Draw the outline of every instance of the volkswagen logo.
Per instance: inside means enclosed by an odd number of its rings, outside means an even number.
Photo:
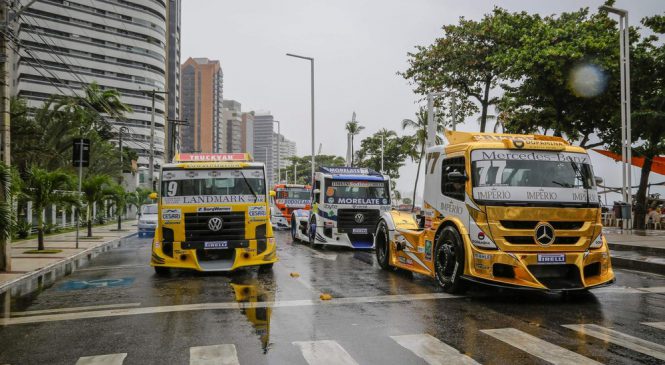
[[[219,217],[213,217],[208,220],[208,228],[212,231],[216,232],[221,230],[222,228],[223,222],[221,218]]]
[[[361,213],[357,213],[354,217],[355,222],[359,224],[363,223],[365,219],[365,216]]]
[[[550,224],[546,223],[541,223],[535,227],[535,233],[534,237],[537,243],[542,246],[547,246],[551,245],[554,241],[555,236],[554,229]]]

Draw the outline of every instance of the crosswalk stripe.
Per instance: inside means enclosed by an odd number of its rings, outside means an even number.
[[[638,352],[657,358],[661,360],[665,360],[665,346],[645,340],[607,328],[593,324],[583,324],[581,325],[562,325],[565,327],[574,330],[583,334],[591,336],[632,350]]]
[[[115,354],[111,354],[92,356],[85,357],[81,357],[76,363],[76,365],[122,365],[128,353],[117,353]]]
[[[426,361],[429,365],[458,364],[475,365],[479,363],[450,346],[446,344],[434,337],[428,334],[416,334],[410,335],[391,336],[391,338],[403,347],[409,350],[419,357]]]
[[[514,328],[505,328],[501,329],[494,329],[482,330],[480,331],[530,354],[553,364],[562,365],[574,365],[589,364],[598,365],[600,363],[586,357],[523,332]]]
[[[293,344],[299,347],[303,356],[309,365],[359,365],[336,341],[328,340],[322,340],[320,341],[301,341],[293,342]]]
[[[663,330],[665,330],[665,322],[642,322],[642,324],[646,325]]]
[[[195,347],[190,347],[190,365],[239,365],[239,362],[235,345],[231,344],[222,344],[220,345],[203,346]]]

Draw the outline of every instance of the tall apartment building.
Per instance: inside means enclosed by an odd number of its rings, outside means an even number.
[[[250,112],[243,112],[242,117],[241,132],[244,137],[241,146],[241,150],[244,152],[254,153],[254,111]]]
[[[263,111],[261,112],[255,112],[253,124],[253,154],[255,161],[266,163],[266,171],[269,187],[275,183],[273,172],[274,168],[273,159],[273,131],[274,117],[268,112]]]
[[[226,124],[226,152],[237,153],[245,152],[243,149],[243,141],[245,137],[242,130],[242,118],[241,103],[234,100],[223,100],[224,112],[224,120]]]
[[[168,94],[166,95],[167,101],[167,119],[171,120],[166,122],[166,134],[167,142],[166,147],[167,153],[166,160],[171,161],[179,146],[177,144],[176,131],[177,125],[173,122],[180,119],[180,75],[181,53],[180,35],[181,31],[181,0],[169,0],[169,6],[167,10],[168,28],[167,57],[167,86]]]
[[[202,58],[188,58],[181,67],[181,118],[188,121],[188,124],[180,128],[180,151],[185,152],[217,153],[226,152],[226,124],[223,117],[223,74],[219,61]]]
[[[125,146],[134,149],[139,155],[139,165],[147,167],[149,154],[151,115],[151,98],[145,91],[167,89],[167,52],[169,40],[171,16],[179,19],[180,7],[168,9],[175,1],[139,1],[99,0],[77,1],[38,0],[25,9],[18,20],[19,27],[16,36],[21,45],[19,52],[11,61],[14,76],[11,87],[12,94],[25,99],[30,107],[39,107],[53,94],[83,95],[82,91],[86,85],[94,81],[104,89],[116,89],[120,93],[122,101],[133,109],[121,120],[110,120],[116,133],[122,125],[129,128],[129,134],[124,136]],[[163,161],[165,150],[165,114],[167,110],[165,97],[157,93],[155,108],[155,167],[159,168]],[[179,40],[179,26],[171,38]],[[28,4],[29,0],[20,0],[19,6]],[[179,46],[173,46],[173,50],[179,50]],[[177,82],[177,75],[171,81]]]
[[[279,171],[282,174],[280,178],[275,181],[285,181],[285,172],[287,166],[291,165],[290,158],[296,156],[296,143],[285,138],[283,135],[273,132],[273,164],[275,171],[274,171],[276,178]],[[279,155],[278,152],[278,148],[279,150]]]

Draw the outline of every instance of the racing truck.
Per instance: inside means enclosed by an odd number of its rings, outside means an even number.
[[[159,216],[152,247],[152,257],[150,263],[158,275],[168,274],[170,268],[187,269],[202,271],[231,271],[241,267],[258,266],[264,270],[269,269],[277,260],[275,240],[269,218],[268,192],[266,187],[265,168],[263,163],[253,162],[248,154],[205,154],[177,154],[173,163],[163,164],[160,175],[161,186],[158,208]]]
[[[381,215],[391,209],[389,177],[368,168],[344,167],[321,167],[319,171],[315,173],[312,194],[312,210],[297,209],[293,211],[291,218],[291,234],[294,240],[299,240],[315,245],[330,245],[343,246],[361,249],[371,249],[374,245],[374,235]]]
[[[596,185],[602,179],[594,177],[590,158],[583,148],[573,146],[560,137],[532,135],[481,133],[445,131],[448,145],[431,145],[427,148],[423,214],[417,218],[412,214],[396,211],[383,213],[378,223],[375,238],[375,250],[378,263],[384,269],[400,268],[435,278],[447,293],[463,292],[470,281],[504,287],[560,292],[587,289],[610,284],[615,280],[607,243],[602,231],[601,214]]]
[[[311,207],[311,186],[307,185],[293,184],[279,184],[274,186],[275,195],[272,199],[271,220],[274,229],[289,229],[291,226],[291,218],[294,210],[299,209],[309,210]]]

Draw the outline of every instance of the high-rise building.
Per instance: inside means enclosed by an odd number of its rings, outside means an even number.
[[[266,171],[269,187],[275,183],[273,172],[274,168],[273,159],[273,130],[274,118],[269,111],[257,111],[254,116],[253,129],[253,154],[255,161],[266,163]]]
[[[167,44],[169,40],[169,29],[168,20],[171,16],[179,18],[180,6],[167,12],[167,7],[178,1],[142,1],[138,2],[94,0],[82,1],[65,1],[37,0],[24,10],[18,20],[19,26],[16,36],[21,44],[18,55],[12,60],[14,73],[11,89],[13,94],[26,99],[29,107],[39,107],[53,94],[83,95],[82,91],[87,84],[97,82],[102,89],[115,89],[120,93],[122,101],[133,109],[121,120],[110,120],[116,133],[122,125],[129,128],[129,134],[124,136],[125,146],[134,149],[139,155],[139,165],[148,166],[152,107],[151,96],[145,91],[167,89]],[[165,149],[164,116],[166,112],[165,97],[157,93],[155,108],[155,136],[154,140],[155,168],[159,168],[163,161]],[[22,0],[23,6],[28,1]]]
[[[241,103],[234,100],[223,100],[224,112],[224,120],[226,124],[226,152],[237,153],[245,152],[243,149],[243,141],[245,137],[242,132],[242,120]]]
[[[180,119],[180,75],[181,53],[180,35],[181,33],[181,0],[169,0],[169,6],[167,10],[168,30],[167,55],[167,105],[166,140],[167,138],[166,149],[167,153],[166,160],[171,161],[177,149],[176,129],[177,127],[176,121]]]
[[[188,124],[180,128],[180,148],[182,152],[220,153],[226,151],[226,124],[223,117],[223,74],[219,61],[202,58],[190,58],[181,66],[181,118],[188,121]]]
[[[250,112],[246,112],[242,113],[242,117],[241,132],[243,136],[242,142],[241,149],[244,152],[254,153],[254,111]]]
[[[290,158],[296,156],[296,143],[285,138],[284,136],[277,133],[273,132],[273,165],[275,170],[274,172],[276,177],[278,172],[281,172],[281,176],[280,179],[276,179],[276,182],[285,180],[285,176],[284,172],[287,166],[291,165]],[[279,147],[279,156],[277,151]]]

